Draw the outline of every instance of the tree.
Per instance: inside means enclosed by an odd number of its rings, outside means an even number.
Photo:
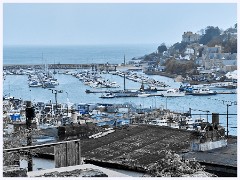
[[[144,57],[144,61],[149,61],[156,60],[157,56],[156,57],[156,53],[152,53],[148,55],[145,55]]]
[[[159,46],[158,47],[158,54],[161,54],[165,51],[167,51],[167,48],[165,44],[163,43]]]
[[[225,43],[224,44],[224,53],[230,53],[228,52],[233,53],[237,53],[237,39],[233,40],[230,40]]]
[[[218,27],[208,26],[205,30],[205,34],[200,38],[199,43],[203,44],[205,45],[209,42],[215,37],[219,36],[220,34],[221,33],[219,28]]]
[[[180,43],[178,42],[173,45],[174,49],[180,51],[178,52],[183,53],[188,44],[187,42],[182,42]]]
[[[181,75],[186,76],[186,74],[190,72],[195,72],[192,70],[196,69],[196,63],[195,65],[194,61],[184,61],[180,62],[174,59],[170,59],[165,62],[165,71],[168,73]]]

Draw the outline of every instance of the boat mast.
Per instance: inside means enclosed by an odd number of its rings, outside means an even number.
[[[125,82],[125,72],[124,75],[124,92],[126,90],[125,85],[126,87]]]
[[[124,74],[124,92],[126,89],[126,85],[125,82],[126,84],[125,79],[125,72]],[[125,53],[124,55],[124,67],[125,65]]]
[[[55,67],[55,58],[54,60],[54,69],[53,74],[56,74]]]

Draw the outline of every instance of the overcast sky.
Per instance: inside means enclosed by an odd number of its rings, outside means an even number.
[[[165,4],[161,3],[153,4],[131,4],[127,3],[121,4],[47,4],[3,4],[3,41],[4,45],[58,45],[96,44],[158,44],[165,43],[171,45],[181,41],[182,35],[185,31],[191,31],[195,33],[209,26],[217,26],[221,29],[225,29],[234,25],[237,21],[237,4],[228,4],[224,3],[212,4],[207,3],[203,4],[177,3]]]

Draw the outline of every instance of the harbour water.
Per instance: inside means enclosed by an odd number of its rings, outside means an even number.
[[[212,96],[193,96],[189,95],[182,97],[167,97],[155,96],[142,98],[136,97],[105,99],[99,98],[102,94],[96,93],[85,94],[85,89],[92,89],[84,84],[76,78],[70,75],[60,74],[56,74],[54,77],[58,79],[59,85],[54,89],[63,90],[63,93],[59,93],[57,99],[59,103],[66,103],[68,98],[71,103],[133,103],[135,106],[143,108],[165,108],[179,112],[187,112],[191,108],[193,114],[202,114],[197,116],[203,116],[211,122],[211,113],[219,113],[220,124],[226,127],[226,121],[227,105],[222,103],[225,101],[237,101],[237,94],[219,94]],[[4,64],[37,64],[58,62],[63,63],[106,63],[106,62],[119,64],[123,62],[123,58],[124,54],[130,59],[137,56],[138,57],[153,52],[157,48],[152,45],[144,46],[128,46],[84,46],[84,48],[79,47],[10,47],[4,48]],[[55,101],[54,96],[50,90],[41,88],[28,88],[27,75],[7,75],[3,83],[3,91],[4,95],[9,95],[26,100],[30,100],[36,102],[44,102]],[[147,76],[163,82],[164,82],[174,88],[180,88],[180,82],[174,82],[174,79],[156,75]],[[229,135],[237,135],[237,115],[229,115]],[[123,89],[123,79],[122,77],[110,74],[101,74],[102,77],[116,82],[121,86],[117,89]],[[140,89],[141,83],[126,80],[126,89]],[[228,114],[237,114],[237,105],[229,106]],[[207,118],[206,111],[209,111]]]

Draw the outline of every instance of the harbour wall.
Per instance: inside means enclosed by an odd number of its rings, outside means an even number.
[[[112,70],[116,70],[117,64],[48,64],[48,69],[87,69],[91,68],[96,69],[103,69],[111,71]],[[43,64],[7,64],[2,66],[4,67],[2,68],[7,69],[26,69],[30,68],[37,69],[44,69],[45,67],[45,65]]]

